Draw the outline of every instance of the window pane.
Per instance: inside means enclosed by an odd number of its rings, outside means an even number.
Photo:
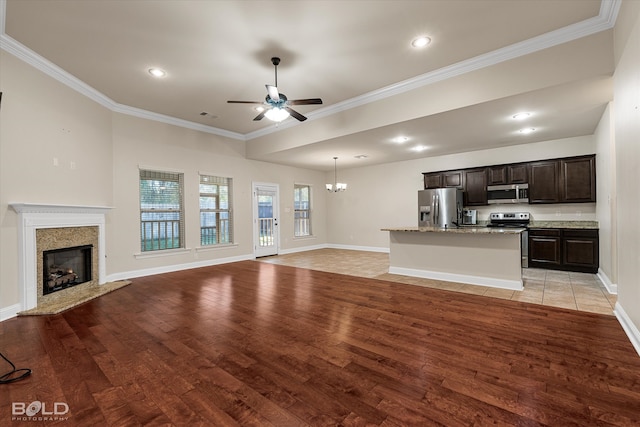
[[[217,234],[217,213],[213,212],[200,212],[201,224],[201,244],[202,246],[215,244],[218,243]]]
[[[202,175],[200,177],[200,212],[201,234],[201,246],[211,245],[233,243],[231,207],[232,209],[231,192],[231,178]]]
[[[304,185],[295,185],[294,190],[294,236],[298,237],[301,236],[307,236],[311,235],[310,224],[311,226],[310,215],[310,186]]]
[[[140,194],[141,251],[149,251],[184,247],[182,236],[184,228],[182,206],[182,174],[141,170],[139,186]]]
[[[216,209],[217,207],[217,197],[207,196],[202,196],[201,194],[200,199],[200,208],[203,209]]]

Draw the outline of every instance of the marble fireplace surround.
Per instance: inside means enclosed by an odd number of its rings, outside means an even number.
[[[105,240],[105,216],[111,207],[39,204],[24,203],[11,203],[10,205],[19,215],[18,236],[19,289],[21,310],[28,310],[36,307],[38,303],[38,282],[38,262],[40,255],[37,246],[36,231],[49,228],[92,227],[98,227],[98,239],[97,256],[98,263],[97,276],[98,285],[103,285],[106,281]]]

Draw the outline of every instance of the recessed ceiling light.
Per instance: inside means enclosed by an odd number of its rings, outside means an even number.
[[[407,142],[409,139],[408,137],[404,136],[399,136],[392,139],[392,142],[400,144]]]
[[[151,68],[147,71],[153,76],[159,78],[165,77],[167,73],[163,70],[158,68]]]
[[[518,132],[522,134],[529,134],[535,131],[537,129],[533,128],[522,128],[524,129],[520,129]]]
[[[419,36],[412,40],[411,45],[412,47],[417,48],[421,48],[426,46],[431,43],[431,38],[430,38],[426,36]]]
[[[411,150],[416,152],[420,152],[424,151],[428,149],[428,147],[423,145],[419,145],[411,148]]]
[[[364,159],[368,157],[366,154],[362,154],[354,156],[354,158],[359,159]]]
[[[262,106],[258,106],[254,108],[255,111],[260,112],[264,111],[264,107]]]
[[[531,113],[527,112],[521,112],[512,116],[513,119],[518,120],[523,120],[531,116]]]

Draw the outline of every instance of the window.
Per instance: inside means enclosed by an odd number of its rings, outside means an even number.
[[[200,192],[200,214],[201,246],[233,243],[232,210],[232,179],[228,178],[204,175],[200,175],[199,194]]]
[[[141,232],[141,252],[180,248],[184,248],[184,234],[183,187],[183,173],[178,173],[144,170],[140,170],[140,210]]]
[[[301,185],[295,184],[294,189],[294,236],[298,237],[311,235],[310,208],[310,195],[311,187],[307,185]]]

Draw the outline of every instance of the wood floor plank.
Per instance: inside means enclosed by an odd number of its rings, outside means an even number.
[[[14,318],[0,323],[0,349],[21,367],[32,367],[33,375],[24,381],[0,386],[0,425],[22,425],[11,419],[10,402],[66,402],[70,409],[64,425],[147,426],[159,425],[248,426],[477,426],[500,425],[541,426],[640,426],[640,358],[614,317],[377,280],[251,261],[245,261],[134,279],[132,284],[58,315]],[[46,425],[34,420],[28,425]]]

